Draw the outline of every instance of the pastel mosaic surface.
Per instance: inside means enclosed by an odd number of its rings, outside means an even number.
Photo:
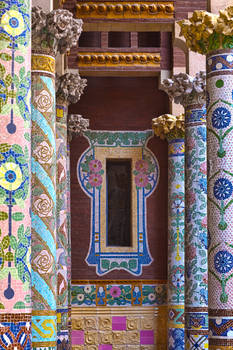
[[[125,270],[134,275],[140,275],[142,272],[142,266],[150,265],[153,260],[149,251],[147,239],[146,216],[146,198],[151,195],[158,183],[159,175],[159,166],[157,160],[150,150],[146,146],[147,142],[152,135],[152,131],[148,130],[143,132],[103,132],[89,130],[83,134],[88,140],[90,146],[80,157],[77,167],[77,175],[80,185],[83,190],[91,199],[92,211],[90,241],[90,246],[86,261],[89,266],[95,265],[97,274],[102,275],[114,270]],[[106,218],[105,214],[106,210],[106,158],[130,158],[132,161],[132,175],[134,179],[134,185],[132,188],[132,211],[137,214],[132,216],[132,247],[108,247],[106,241],[107,231]]]
[[[185,274],[185,297],[186,331],[186,347],[199,349],[208,348],[208,290],[207,239],[207,177],[206,132],[206,115],[205,106],[191,106],[186,109],[185,123],[186,127],[185,139],[186,145],[185,192],[186,198],[186,203],[185,248],[186,269]]]
[[[56,266],[56,159],[55,120],[55,98],[54,77],[46,76],[35,72],[35,65],[34,68],[32,79],[32,260],[32,295],[33,305],[32,328],[32,337],[33,347],[50,346],[55,346],[57,341],[56,300],[57,289]]]
[[[173,139],[169,140],[168,149],[168,171],[169,175],[168,184],[168,291],[167,289],[168,297],[168,350],[178,349],[184,349],[184,222],[185,218],[184,187],[184,139]]]
[[[137,283],[131,284],[116,284],[118,283],[110,284],[94,284],[88,285],[82,284],[72,285],[72,307],[81,307],[86,306],[90,307],[101,306],[129,306],[133,305],[138,306],[148,306],[165,305],[167,296],[167,288],[166,284],[162,284],[158,283],[150,284]]]
[[[208,180],[208,213],[209,273],[209,323],[210,329],[209,336],[210,348],[215,350],[214,346],[226,349],[229,345],[233,346],[233,341],[232,324],[233,314],[232,310],[233,304],[233,240],[232,234],[233,188],[233,175],[232,171],[233,155],[233,151],[231,139],[233,128],[233,96],[232,92],[233,80],[233,50],[223,50],[207,56],[207,84],[208,96],[207,101],[208,123],[208,165],[209,169]]]
[[[23,313],[24,314],[4,315],[0,315],[0,331],[1,329],[0,336],[0,349],[6,349],[4,350],[13,349],[20,349],[31,350],[31,315]]]
[[[130,316],[111,316],[111,312],[109,309],[109,316],[108,314],[100,316],[90,316],[88,315],[81,317],[76,316],[72,317],[72,349],[89,349],[89,347],[99,350],[100,349],[128,349],[132,346],[136,347],[136,349],[154,349],[156,342],[156,321],[152,310],[151,315],[137,316],[134,315]],[[127,312],[125,308],[123,314]]]

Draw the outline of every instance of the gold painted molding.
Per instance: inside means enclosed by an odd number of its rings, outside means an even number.
[[[140,307],[135,306],[121,307],[123,306],[117,307],[118,306],[110,307],[106,307],[103,306],[99,307],[72,307],[71,314],[72,312],[72,319],[76,317],[85,316],[103,315],[107,315],[111,314],[111,316],[118,315],[131,315],[140,316],[149,315],[153,315],[157,316],[159,312],[160,306],[155,306],[157,307],[151,306]]]
[[[77,54],[78,62],[79,67],[97,66],[101,67],[108,66],[106,67],[127,66],[145,66],[160,67],[160,62],[161,60],[160,53],[145,53],[141,52],[129,53],[123,53],[101,52],[81,52]]]
[[[159,1],[155,2],[143,1],[136,1],[132,3],[125,1],[104,1],[100,2],[94,1],[77,1],[76,10],[76,18],[91,18],[96,19],[100,18],[111,19],[145,19],[164,18],[168,19],[173,18],[174,14],[174,6],[173,1],[167,1],[163,2]]]

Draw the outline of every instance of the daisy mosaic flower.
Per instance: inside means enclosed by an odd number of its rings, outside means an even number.
[[[89,182],[91,186],[96,187],[100,186],[102,183],[102,179],[101,175],[97,174],[99,173],[93,173],[95,174],[91,174],[89,178]]]
[[[144,160],[138,160],[135,165],[135,169],[139,172],[144,172],[145,174],[148,170],[148,162]]]
[[[119,297],[121,294],[121,289],[118,287],[117,286],[113,286],[110,290],[110,292],[111,296],[115,298],[115,297]]]
[[[89,165],[90,171],[95,172],[93,173],[99,172],[102,168],[102,166],[101,161],[97,160],[98,159],[94,159],[90,161]]]
[[[227,251],[223,250],[217,252],[214,258],[214,264],[215,268],[218,272],[222,274],[227,273],[233,268],[233,255]]]
[[[225,178],[219,178],[219,179],[215,181],[213,190],[215,198],[219,200],[223,200],[227,199],[232,195],[233,189],[232,183],[227,179]]]
[[[219,107],[213,111],[212,118],[212,125],[217,129],[222,129],[228,127],[231,121],[231,114],[229,110],[227,108],[223,107]]]
[[[1,165],[0,170],[0,186],[7,190],[12,191],[17,190],[15,189],[19,188],[22,183],[23,179],[22,177],[22,173],[20,168],[17,164],[12,162],[8,162]]]
[[[139,174],[135,176],[135,182],[138,187],[144,187],[148,184],[149,180],[148,182],[148,177],[147,175],[143,173],[139,173]]]
[[[4,31],[10,35],[10,36],[15,37],[19,36],[25,29],[25,25],[24,20],[22,16],[18,11],[14,10],[10,10],[6,12],[5,13],[2,17],[0,25],[4,30]]]

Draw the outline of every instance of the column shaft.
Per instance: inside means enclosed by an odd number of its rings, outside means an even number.
[[[30,290],[31,274],[30,254],[31,248],[30,188],[30,134],[31,114],[30,99],[31,93],[30,89],[31,81],[31,51],[30,47],[31,31],[31,5],[30,0],[25,0],[23,4],[17,0],[11,1],[2,0],[0,18],[0,130],[0,325],[0,349],[11,349],[22,348],[27,350],[31,349],[31,294]]]
[[[69,283],[68,278],[68,265],[69,261],[68,252],[68,239],[67,216],[67,105],[57,103],[56,108],[57,113],[56,124],[56,136],[57,158],[57,186],[56,190],[57,196],[57,328],[57,345],[58,349],[67,349],[69,345],[68,314],[68,287]]]
[[[173,138],[168,140],[168,171],[169,175],[168,184],[168,350],[184,349],[184,220],[185,216],[184,199],[184,154],[184,139],[177,139]]]
[[[32,299],[33,303],[32,318],[32,342],[33,348],[55,349],[57,341],[56,299],[57,285],[56,260],[56,158],[55,119],[55,58],[45,52],[32,51],[32,56],[32,211]]]
[[[71,190],[70,167],[70,145],[68,141],[67,144],[67,221],[68,241],[68,291],[68,319],[69,339],[71,345],[71,333],[72,329],[71,318],[71,294],[72,288],[71,290],[72,285],[71,264],[71,201],[70,203]]]
[[[227,49],[214,52],[207,55],[207,88],[208,94],[207,98],[208,126],[207,140],[208,146],[208,163],[209,167],[208,180],[208,219],[209,241],[209,337],[210,349],[232,349],[233,345],[233,333],[232,329],[233,319],[233,238],[232,230],[233,202],[233,173],[232,169],[233,159],[232,137],[233,125],[233,105],[232,101],[233,73],[233,49]]]
[[[206,113],[205,106],[201,105],[190,105],[186,107],[185,120],[185,148],[186,152],[185,157],[185,208],[186,212],[185,229],[185,319],[186,337],[185,342],[187,350],[193,347],[196,349],[208,349],[208,294],[207,233],[207,177],[206,132]]]

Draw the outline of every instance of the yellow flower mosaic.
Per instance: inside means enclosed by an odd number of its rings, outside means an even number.
[[[5,163],[1,165],[0,170],[0,186],[6,189],[6,190],[13,191],[20,187],[21,184],[23,179],[22,177],[22,173],[20,167],[16,163],[10,162],[9,163]]]
[[[22,16],[18,11],[14,10],[9,10],[2,16],[1,21],[1,26],[4,30],[6,32],[13,37],[19,36],[25,29],[25,25],[24,20]]]

